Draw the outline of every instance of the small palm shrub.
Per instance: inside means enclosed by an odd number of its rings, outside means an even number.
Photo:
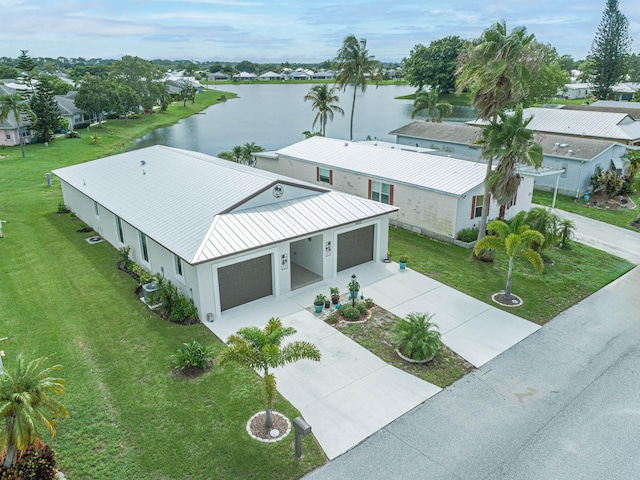
[[[404,319],[398,318],[393,328],[390,339],[393,347],[405,356],[414,360],[421,361],[426,361],[431,359],[435,355],[442,344],[440,333],[436,324],[430,321],[433,316],[426,313],[411,313]]]
[[[208,368],[212,364],[214,356],[213,350],[205,345],[193,339],[189,342],[183,344],[183,347],[179,348],[171,357],[175,365],[175,369],[182,370],[186,368],[194,368],[203,369]]]
[[[57,213],[62,214],[70,213],[71,211],[64,202],[60,202],[58,205],[57,209]]]
[[[79,227],[77,230],[77,232],[84,233],[91,232],[93,231],[92,227],[84,222],[81,222]]]
[[[326,322],[332,325],[339,323],[340,319],[338,315],[334,312],[328,315],[325,320],[326,320]]]

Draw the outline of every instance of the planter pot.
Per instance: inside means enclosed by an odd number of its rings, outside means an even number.
[[[340,300],[340,296],[338,295],[333,295],[332,294],[331,299],[332,304],[336,305],[338,304]]]
[[[330,308],[331,303],[330,302],[329,300],[326,300],[324,304],[324,308]]]
[[[314,303],[315,312],[317,313],[321,313],[324,307],[324,305],[315,305]]]
[[[409,363],[422,364],[428,363],[430,361],[436,356],[432,355],[429,359],[423,360],[415,360],[405,356],[397,349],[395,349],[395,353],[401,358]]]
[[[408,262],[399,262],[400,269],[406,269],[407,263]]]
[[[352,299],[356,299],[358,298],[359,290],[357,291],[350,291],[350,295],[349,298]]]

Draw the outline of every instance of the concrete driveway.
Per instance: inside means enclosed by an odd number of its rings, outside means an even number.
[[[321,362],[301,361],[275,371],[279,392],[293,404],[312,427],[316,437],[329,459],[339,456],[440,391],[440,388],[389,365],[306,310],[319,292],[328,293],[330,286],[338,285],[343,291],[353,273],[357,274],[363,295],[373,298],[377,304],[399,316],[415,311],[435,313],[434,321],[439,324],[445,344],[476,366],[480,366],[538,329],[537,325],[483,303],[411,270],[400,271],[397,264],[369,263],[341,273],[336,278],[320,282],[277,298],[269,297],[227,311],[213,323],[204,324],[223,340],[243,326],[264,326],[270,317],[279,317],[285,325],[295,327],[298,333],[290,338],[315,342],[322,354]]]

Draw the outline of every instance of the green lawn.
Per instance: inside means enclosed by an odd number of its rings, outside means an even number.
[[[640,215],[640,208],[630,209],[611,210],[605,209],[587,208],[580,205],[580,200],[575,201],[573,197],[565,195],[557,195],[555,206],[556,208],[606,223],[629,229],[638,232],[639,230],[630,226],[630,223]],[[532,201],[537,204],[549,207],[551,207],[553,198],[553,193],[544,191],[534,190]],[[629,196],[636,205],[640,205],[640,195],[634,194]]]
[[[52,442],[61,469],[72,479],[134,478],[138,479],[297,478],[327,461],[312,436],[304,438],[304,459],[295,461],[292,435],[273,445],[256,442],[247,435],[244,425],[253,414],[262,409],[260,379],[251,371],[231,366],[222,371],[216,367],[200,378],[186,380],[172,376],[170,356],[182,343],[194,338],[219,351],[224,345],[202,325],[181,326],[158,319],[134,296],[135,281],[116,267],[118,252],[106,242],[89,246],[83,239],[91,234],[76,233],[79,222],[55,213],[62,196],[58,182],[47,188],[44,173],[63,166],[126,150],[140,135],[160,125],[168,125],[211,103],[217,93],[210,91],[200,95],[196,105],[172,107],[167,113],[144,116],[138,120],[106,122],[102,130],[92,128],[101,137],[96,146],[85,133],[80,139],[58,139],[49,145],[26,145],[26,159],[21,159],[19,147],[0,149],[0,186],[0,219],[5,220],[0,247],[0,337],[11,337],[2,343],[6,365],[21,351],[30,357],[51,356],[50,363],[61,363],[68,388],[62,399],[71,416],[59,422],[57,439]],[[274,407],[291,419],[300,414],[280,396]]]
[[[553,261],[553,265],[546,265],[543,275],[537,275],[531,266],[523,260],[516,261],[512,281],[512,292],[524,299],[524,306],[517,308],[502,307],[490,301],[492,294],[504,289],[508,262],[505,253],[497,250],[494,263],[484,263],[472,258],[470,250],[422,237],[405,230],[391,227],[390,231],[389,248],[395,261],[402,253],[410,256],[409,267],[480,300],[541,325],[547,322],[564,310],[598,290],[631,269],[633,265],[629,262],[598,250],[573,242],[568,250],[552,249],[544,252],[544,256]]]

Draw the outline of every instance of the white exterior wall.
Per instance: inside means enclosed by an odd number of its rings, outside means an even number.
[[[406,137],[401,135],[397,135],[397,144],[412,146],[417,146],[423,148],[428,148],[438,150],[444,154],[449,154],[453,157],[465,160],[480,160],[481,150],[479,146],[470,146],[465,144],[461,144],[436,140],[424,139],[420,139],[412,137]]]

